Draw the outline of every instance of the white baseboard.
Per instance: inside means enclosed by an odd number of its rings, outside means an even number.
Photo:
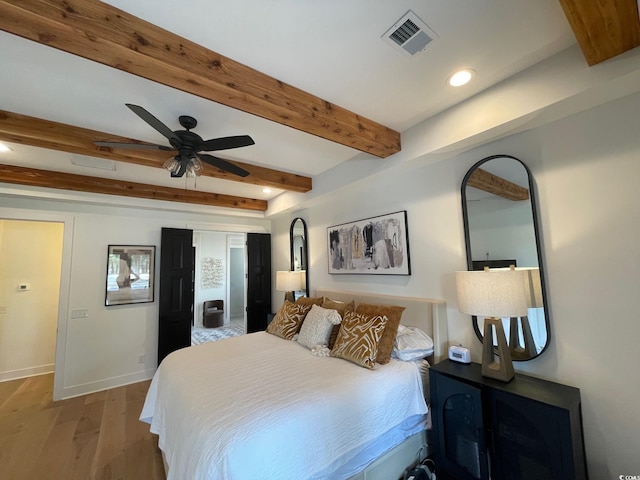
[[[14,370],[2,372],[0,372],[0,382],[14,380],[34,376],[52,373],[54,372],[54,363],[45,365]]]
[[[60,397],[53,400],[60,400],[98,392],[104,390],[123,386],[151,379],[155,373],[155,369],[151,370],[147,370],[126,375],[104,379],[99,381],[76,385],[72,386],[64,387]]]

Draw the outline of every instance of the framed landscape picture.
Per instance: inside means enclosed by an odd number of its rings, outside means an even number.
[[[154,302],[155,246],[108,245],[105,306]]]
[[[411,275],[406,210],[334,226],[327,228],[329,260],[328,270],[330,274],[363,274],[386,275]]]

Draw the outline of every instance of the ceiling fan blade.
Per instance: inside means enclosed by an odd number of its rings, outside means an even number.
[[[168,151],[175,151],[175,149],[171,147],[153,144],[133,143],[118,142],[98,141],[92,142],[97,146],[115,148],[123,148],[144,149],[148,149]]]
[[[201,145],[201,151],[213,151],[229,149],[243,147],[253,145],[255,144],[254,140],[248,135],[241,135],[239,136],[234,136],[217,138],[203,141]]]
[[[145,109],[139,106],[131,104],[126,104],[126,106],[152,127],[168,139],[173,147],[178,148],[182,142],[180,138],[168,127]]]
[[[229,172],[238,176],[245,177],[249,175],[249,172],[227,161],[211,155],[205,154],[199,154],[198,156],[202,161],[207,163],[215,167]]]

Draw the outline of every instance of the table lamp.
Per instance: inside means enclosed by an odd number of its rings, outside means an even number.
[[[285,292],[285,299],[291,302],[295,302],[295,297],[294,292],[303,289],[306,271],[276,271],[276,290]]]
[[[506,340],[501,318],[506,317],[521,317],[527,315],[527,297],[525,291],[525,272],[521,270],[510,270],[492,271],[486,266],[484,271],[470,271],[456,272],[456,282],[459,312],[484,318],[484,332],[481,373],[485,376],[508,383],[515,376],[511,355]],[[497,342],[497,356],[493,344],[494,332]]]

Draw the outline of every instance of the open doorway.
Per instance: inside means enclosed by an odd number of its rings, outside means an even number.
[[[0,218],[0,381],[10,380],[54,372],[56,359],[56,338],[58,320],[63,250],[64,222],[38,221]]]
[[[195,250],[194,277],[194,292],[192,344],[197,344],[246,333],[245,322],[246,298],[246,234],[236,233],[194,230],[193,235],[193,243]],[[205,302],[207,302],[207,312],[205,312]],[[222,306],[222,313],[218,309]]]

